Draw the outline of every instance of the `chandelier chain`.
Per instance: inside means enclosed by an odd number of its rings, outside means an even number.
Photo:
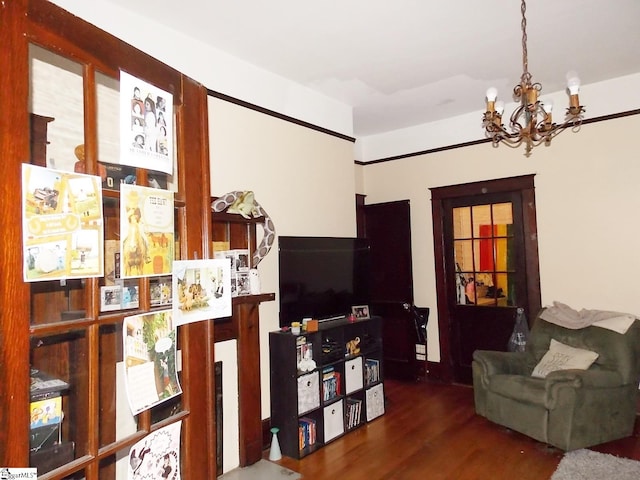
[[[522,48],[523,54],[522,58],[523,66],[523,73],[521,79],[522,85],[530,84],[531,80],[531,76],[528,70],[528,60],[527,39],[526,26],[527,28],[526,11],[526,5],[525,0],[521,0],[521,10],[522,18],[521,22],[522,36]]]

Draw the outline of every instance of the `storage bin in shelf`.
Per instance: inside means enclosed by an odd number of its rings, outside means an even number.
[[[344,433],[343,404],[343,400],[341,400],[324,407],[324,442],[327,443],[336,438]]]
[[[384,391],[383,384],[381,383],[369,388],[366,392],[366,406],[367,420],[368,422],[380,416],[385,413],[384,396]]]
[[[361,356],[358,356],[345,361],[345,394],[348,395],[363,388],[363,362]]]
[[[302,415],[314,409],[319,408],[320,404],[320,398],[319,375],[317,371],[299,376],[297,380],[298,386],[298,415]]]

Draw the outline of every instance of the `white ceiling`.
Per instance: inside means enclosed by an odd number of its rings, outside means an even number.
[[[521,13],[519,0],[325,0],[316,2],[295,0],[109,0],[114,4],[184,33],[243,60],[353,106],[355,136],[365,136],[433,121],[484,109],[484,93],[489,86],[496,86],[504,100],[511,101],[511,93],[522,73]],[[542,84],[542,94],[564,90],[566,71],[577,70],[584,85],[640,72],[640,0],[529,0],[527,7],[527,24],[529,68],[534,80]]]

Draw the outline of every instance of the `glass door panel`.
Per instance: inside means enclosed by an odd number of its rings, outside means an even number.
[[[119,185],[126,176],[122,174],[122,167],[120,167],[120,126],[119,81],[97,71],[95,76],[97,101],[97,149],[98,173],[101,177],[103,189],[118,190]],[[134,169],[130,168],[131,174],[135,174]]]
[[[138,431],[138,417],[134,416],[129,405],[125,383],[123,359],[123,347],[122,320],[114,323],[100,326],[100,343],[99,410],[99,443],[101,448],[110,444],[124,439]]]
[[[118,311],[124,311],[128,314],[133,314],[145,306],[144,299],[141,295],[142,280],[138,278],[132,278],[122,279],[121,272],[120,247],[120,198],[107,192],[103,200],[104,222],[105,226],[104,251],[104,276],[99,280],[100,290],[100,315],[109,315]]]
[[[456,268],[456,292],[457,304],[462,305],[491,306],[516,306],[515,290],[510,283],[510,274],[514,273],[513,268],[513,244],[514,238],[512,230],[513,220],[512,203],[485,204],[453,208],[453,243]]]
[[[29,98],[29,107],[31,115],[31,163],[37,166],[72,172],[78,159],[75,155],[76,147],[84,142],[84,110],[82,65],[32,44],[29,50],[31,76]],[[84,282],[79,280],[37,282],[31,285],[32,298],[31,313],[31,325],[38,325],[81,318],[85,316]],[[52,235],[47,242],[28,244],[25,253],[27,277],[57,277],[63,268],[67,249],[78,247],[68,243],[63,236]],[[25,207],[36,216],[42,213],[59,213],[67,210],[67,205],[58,196],[61,187],[54,181],[52,185],[45,185],[33,194],[33,205],[29,203]],[[81,256],[78,252],[78,262]]]
[[[75,330],[56,335],[40,337],[36,336],[32,337],[32,346],[30,358],[31,370],[31,401],[29,406],[30,420],[30,464],[39,468],[40,475],[72,460],[88,453],[90,426],[88,414],[89,410],[89,380],[86,366],[90,360],[89,344],[86,330]],[[52,458],[52,449],[59,453]]]
[[[84,113],[82,65],[37,46],[30,45],[30,70],[31,74],[29,106],[31,114],[52,119],[47,125],[46,137],[31,138],[32,148],[34,143],[44,142],[46,146],[46,162],[40,165],[60,170],[73,172],[78,159],[74,153],[77,146],[84,144]]]

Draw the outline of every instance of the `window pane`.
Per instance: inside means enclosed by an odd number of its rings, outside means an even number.
[[[473,207],[472,208],[474,237],[479,238],[492,237],[492,228],[491,205],[478,205]]]
[[[118,80],[107,76],[98,72],[96,74],[97,96],[97,117],[98,139],[98,160],[102,162],[115,163],[119,163],[120,151],[119,125],[120,120],[119,101],[119,84]]]
[[[494,204],[492,208],[493,208],[493,225],[512,225],[513,223],[512,205],[509,201],[508,203]]]
[[[134,310],[142,308],[140,293],[140,279],[132,278],[124,280],[121,278],[120,265],[120,200],[116,198],[105,196],[103,200],[105,231],[104,277],[100,279],[100,314],[109,314],[119,310]],[[135,312],[126,312],[130,315]]]
[[[32,337],[31,357],[31,402],[29,406],[30,430],[30,465],[40,467],[38,473],[40,475],[74,459],[89,453],[89,384],[88,372],[89,356],[88,342],[84,329],[52,336]],[[51,458],[50,447],[57,445],[62,452],[57,458]]]
[[[515,292],[515,274],[498,273],[496,276],[496,285],[495,294],[498,306],[512,306],[516,305]]]
[[[474,247],[475,259],[474,270],[477,272],[493,272],[495,268],[495,262],[494,241],[491,237],[486,239],[476,240],[474,242]]]
[[[101,325],[100,330],[100,347],[99,408],[100,412],[99,419],[100,428],[99,433],[100,448],[133,434],[137,431],[137,417],[133,417],[128,401],[124,379],[122,327],[122,320],[113,324]]]
[[[454,242],[454,250],[455,248],[454,256],[456,264],[458,269],[463,272],[473,272],[473,242],[470,240],[458,240]]]
[[[462,207],[458,208],[453,208],[453,223],[454,239],[471,238],[471,209],[468,207]]]
[[[453,209],[454,251],[457,273],[456,278],[457,304],[474,304],[480,306],[503,306],[514,305],[513,301],[514,289],[509,280],[513,273],[514,257],[514,238],[512,232],[513,220],[512,203],[477,205],[470,207],[460,207]]]
[[[31,139],[33,152],[33,143],[43,144],[45,161],[32,159],[32,163],[60,170],[73,172],[75,164],[78,160],[75,155],[75,147],[84,143],[84,113],[82,65],[39,47],[30,45],[30,66],[31,70],[30,91],[30,110],[33,115],[50,118],[42,137]]]

